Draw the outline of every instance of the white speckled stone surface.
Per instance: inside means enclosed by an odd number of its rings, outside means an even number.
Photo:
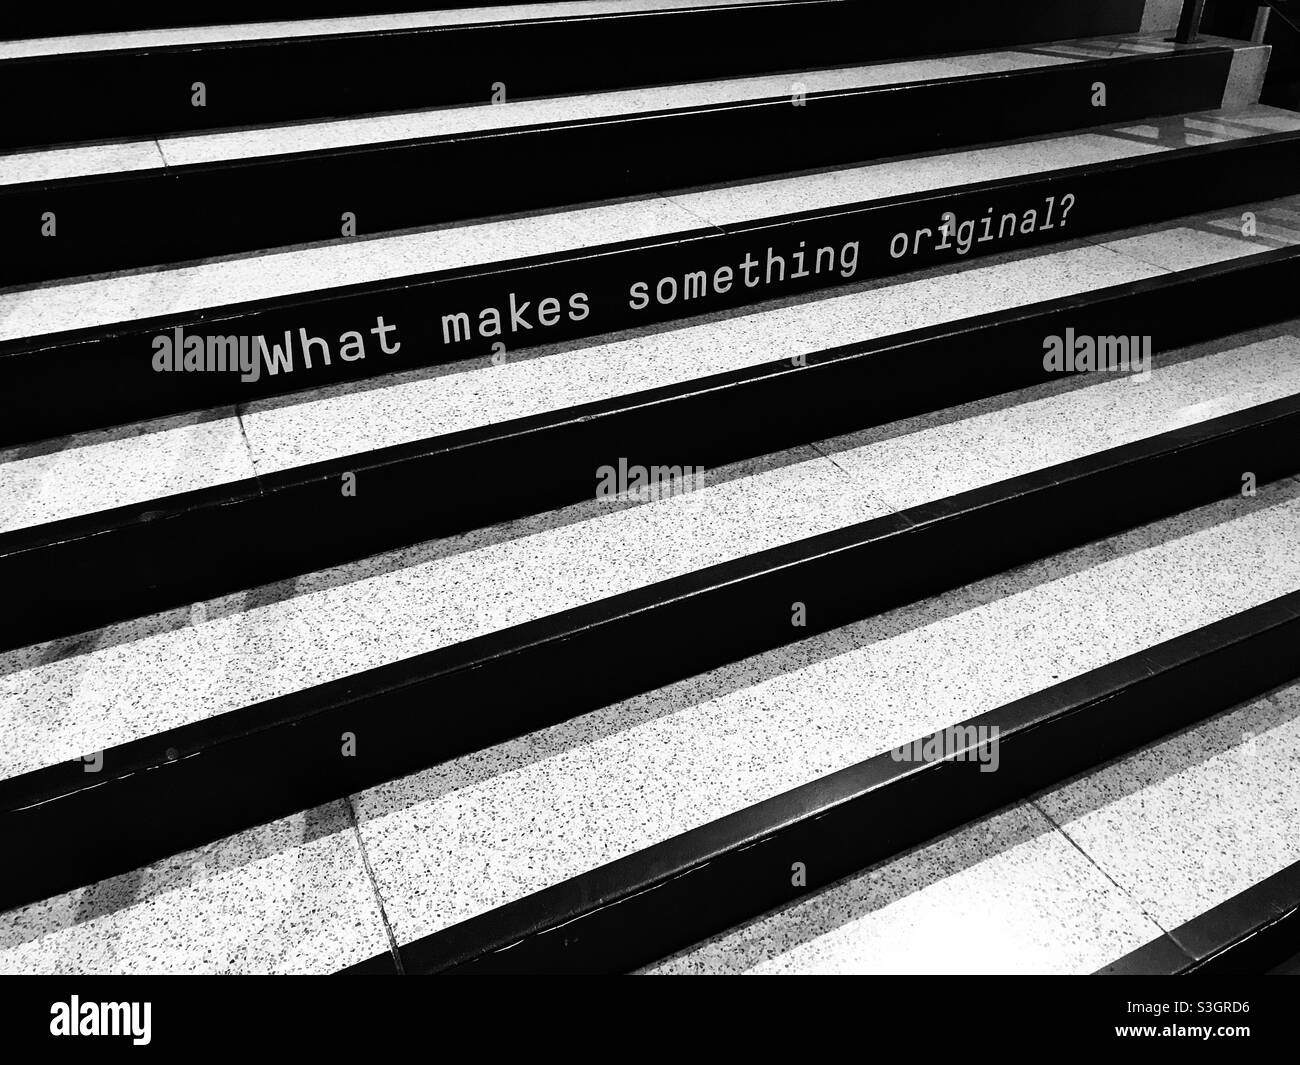
[[[374,382],[315,390],[246,405],[244,423],[259,472],[266,472],[534,414],[936,324],[1261,252],[1300,239],[1300,196],[1257,205],[1261,240],[1221,231],[1236,214],[1215,212],[1102,239],[1106,255],[1089,241],[972,261],[960,269],[940,268],[854,286],[846,294],[767,303],[752,313],[709,316],[674,325],[633,331],[588,343],[541,347],[500,366],[476,360],[388,377],[380,388]]]
[[[1019,393],[1013,406],[1002,396],[816,445],[841,467],[862,478],[872,492],[901,509],[1115,447],[1142,436],[1155,435],[1300,392],[1300,335],[1286,335],[1166,366],[1156,357],[1150,378],[1100,372],[1085,379],[1049,384]],[[979,461],[952,461],[954,456],[981,456]]]
[[[590,344],[538,349],[535,357],[490,366],[486,359],[389,378],[382,387],[320,390],[244,406],[243,423],[261,473],[572,406],[949,321],[1155,276],[1161,271],[1124,256],[1085,245],[925,276],[895,284],[875,283],[857,287],[847,295],[772,304],[744,316],[713,316],[696,324],[639,331]]]
[[[622,509],[593,501],[585,510],[598,516],[552,527],[536,518],[532,536],[485,530],[378,556],[271,588],[230,596],[182,623],[171,615],[115,626],[109,631],[0,654],[0,774],[7,776],[402,658],[887,512],[850,478],[811,449],[801,449],[794,464],[776,465],[769,459],[743,464],[731,472],[711,471],[702,489]]]
[[[1196,122],[1197,143],[1209,144],[1261,135],[1264,131],[1239,120],[1237,115],[1226,117],[1215,111],[1155,120],[1152,125],[1158,134],[1148,144],[1130,135],[1127,127],[1024,140],[998,146],[932,154],[812,174],[763,180],[672,195],[671,200],[719,226],[738,224],[752,217],[795,212],[928,191],[1137,156],[1188,146],[1187,122]],[[1276,124],[1275,130],[1300,130],[1300,114],[1259,106],[1242,113],[1247,118],[1259,115]]]
[[[1140,143],[1099,130],[1056,137],[1020,141],[992,147],[938,153],[851,167],[672,194],[669,199],[698,216],[722,227],[741,224],[750,219],[846,205],[1009,178],[1087,164],[1151,154],[1164,149],[1156,145]],[[935,225],[939,223],[937,207]]]
[[[567,2],[485,6],[359,16],[156,29],[24,39],[0,42],[0,60],[26,56],[183,45],[348,33],[359,33],[421,27],[552,18],[744,4],[753,0],[571,0]]]
[[[329,973],[389,950],[388,938],[346,803],[338,802],[296,814],[125,874],[0,914],[0,972],[50,974]]]
[[[664,199],[651,197],[551,213],[542,213],[463,225],[451,225],[383,237],[359,238],[337,243],[221,259],[197,264],[0,292],[0,339],[31,336],[256,300],[549,253],[703,228],[701,220]]]
[[[971,825],[645,969],[647,974],[690,975],[713,974],[1087,974],[1160,934],[1160,929],[1034,809],[1026,803]]]
[[[920,501],[996,480],[1005,473],[1005,436],[977,434],[964,452],[949,451],[954,425],[942,411],[901,438],[882,430],[880,443],[892,457],[888,465],[873,461],[870,446],[829,459],[813,448],[796,449],[784,463],[768,458],[709,473],[703,489],[621,509],[593,502],[565,524],[545,517],[420,545],[228,598],[182,625],[172,615],[143,619],[86,637],[0,654],[0,730],[9,740],[0,753],[0,774],[9,775],[95,750],[660,581],[676,575],[882,515],[902,504],[901,489]],[[1018,448],[1029,455],[1058,456],[1065,436],[1101,447],[1144,438],[1154,431],[1293,393],[1294,339],[1222,352],[1155,371],[1149,381],[1113,380],[1083,390],[1064,380],[1055,401],[1034,402],[1035,417],[1018,422]],[[902,444],[920,434],[931,442],[909,454]],[[1108,403],[1080,400],[1095,389]]]
[[[239,302],[544,254],[830,207],[1155,153],[1183,145],[1181,134],[1150,142],[1102,130],[961,152],[945,153],[679,193],[667,198],[651,198],[306,247],[159,270],[0,293],[0,340],[103,325],[155,315],[163,316]],[[1264,135],[1265,130],[1209,118],[1208,141]],[[1279,122],[1300,130],[1300,114],[1262,109]],[[1185,117],[1161,122],[1160,129],[1180,130]]]
[[[1215,233],[1188,227],[1175,227],[1106,242],[1101,245],[1126,256],[1166,269],[1189,269],[1242,257],[1281,246],[1300,243],[1300,231],[1275,225],[1254,239],[1244,237],[1238,232],[1225,232],[1221,221]],[[1239,222],[1239,213],[1234,220]]]
[[[80,434],[74,437],[0,450],[0,533],[255,476],[251,455],[232,408]]]
[[[562,121],[586,120],[785,96],[797,91],[812,93],[929,81],[938,79],[1037,68],[1130,55],[1138,44],[1147,52],[1175,51],[1174,45],[1161,39],[1100,38],[1035,49],[993,51],[769,75],[510,101],[507,105],[491,104],[433,108],[324,121],[311,121],[162,137],[156,140],[68,146],[58,149],[0,155],[0,185],[37,180],[48,180],[161,166],[181,166],[520,127]],[[0,42],[0,60],[13,43]]]
[[[1300,553],[1289,549],[1300,528],[1300,484],[1285,482],[1248,501],[1217,504],[1133,534],[1091,545],[644,695],[354,796],[362,838],[398,942],[417,938],[979,713],[1300,587]],[[1200,584],[1217,590],[1201,599],[1186,590]]]
[[[1167,931],[1189,920],[1300,859],[1300,685],[1291,685],[1141,750],[1038,798],[1039,805],[1089,857]],[[1259,565],[1270,565],[1278,549],[1295,554],[1298,540],[1294,538],[1256,556]],[[1199,593],[1200,585],[1188,578],[1182,595]]]
[[[22,151],[0,154],[0,186],[161,168],[166,163],[156,141],[149,140],[136,142],[114,142]]]
[[[1102,248],[1085,241],[974,261],[957,270],[942,268],[855,285],[843,294],[768,302],[749,314],[721,314],[569,344],[536,348],[498,367],[481,361],[459,363],[254,402],[241,409],[242,426],[258,473],[266,473],[638,391],[804,353],[1150,277],[1166,270],[1190,268],[1300,240],[1300,196],[1258,205],[1261,240],[1223,232],[1237,214],[1212,213],[1104,241]],[[10,486],[0,516],[13,527],[248,476],[250,471],[234,441],[239,429],[231,419],[220,430],[187,417],[148,423],[149,439],[120,440],[140,428],[80,434],[31,449],[0,451],[0,485]],[[137,461],[149,449],[151,462]]]

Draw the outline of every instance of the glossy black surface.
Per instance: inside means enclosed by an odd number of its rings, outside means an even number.
[[[9,251],[0,261],[0,284],[13,285],[295,244],[338,239],[345,211],[355,216],[358,235],[778,173],[797,163],[809,168],[1074,129],[1097,124],[1218,108],[1233,51],[1211,48],[808,95],[799,107],[788,97],[591,121],[564,122],[506,130],[12,186],[0,187],[0,230]],[[1091,105],[1092,84],[1105,79],[1110,102],[1103,113]],[[57,218],[58,237],[44,237],[40,221],[47,211]]]
[[[193,313],[0,343],[0,444],[27,442],[88,428],[247,400],[428,365],[490,357],[498,340],[510,348],[575,339],[948,263],[1065,240],[1300,191],[1300,134],[1280,134],[1204,147],[1193,147],[1019,178],[713,227],[546,256],[220,307]],[[370,352],[362,361],[304,364],[247,384],[229,372],[156,372],[153,367],[154,339],[179,327],[192,334],[265,336],[272,344],[285,333],[335,339],[347,331],[371,329],[381,317],[402,350],[391,357]],[[954,240],[945,249],[925,242],[918,250],[896,258],[890,249],[897,236],[934,231],[946,211],[961,220],[1028,216],[1032,210],[1039,224],[987,242],[973,240],[964,256]],[[530,306],[529,328],[498,336],[460,336],[443,319],[462,312],[471,327],[483,308],[496,308],[507,323],[510,296]],[[773,270],[774,284],[742,285],[736,265],[748,259],[766,266],[768,250],[787,264]],[[544,330],[535,319],[542,300],[552,297],[565,309],[575,294],[585,295],[586,315],[563,313]],[[733,267],[732,284],[686,298],[684,276],[701,272],[711,279],[721,267]],[[674,277],[679,297],[660,304],[650,287]],[[632,288],[647,284],[647,307],[633,307]],[[803,244],[806,276],[796,278],[793,256]],[[822,248],[835,252],[828,267]]]
[[[1261,484],[1300,471],[1300,397],[1290,397],[702,570],[108,749],[99,772],[87,774],[81,761],[65,762],[0,782],[0,843],[17,875],[0,882],[0,906],[12,906],[128,870],[164,856],[710,669],[1160,517],[1239,492],[1241,469],[1253,470]],[[357,757],[339,758],[339,735],[365,721]],[[808,627],[795,630],[789,623],[790,602],[807,603]],[[655,648],[634,671],[624,668],[629,647]],[[1207,675],[1203,687],[1235,683],[1236,669]],[[1287,663],[1294,663],[1294,633],[1286,641]]]
[[[1293,648],[1300,633],[1299,591],[1100,668],[968,720],[962,725],[998,729],[998,772],[984,775],[974,761],[899,763],[886,753],[399,948],[405,973],[507,973],[620,972],[645,964],[776,907],[793,902],[852,873],[1152,739],[1221,710],[1300,671]],[[806,887],[792,887],[789,871],[796,860],[808,871]],[[1151,953],[1172,958],[1163,944]],[[1293,871],[1291,905],[1297,904]]]
[[[1286,294],[1300,284],[1300,251],[1291,248],[808,355],[806,367],[782,361],[270,474],[0,535],[0,574],[12,609],[0,615],[0,645],[16,646],[262,584],[385,550],[591,499],[595,471],[612,454],[632,463],[710,467],[1033,384],[1052,376],[1042,366],[1042,337],[1071,328],[1094,335],[1148,335],[1157,353],[1292,314]],[[353,474],[363,507],[339,490],[347,473]],[[518,475],[531,468],[548,470],[545,478]],[[1208,308],[1195,316],[1184,313],[1189,304]]]
[[[910,56],[1136,31],[1140,24],[1143,0],[1091,0],[1049,5],[1037,0],[1000,0],[993,6],[962,0],[933,0],[924,19],[904,5],[881,5],[861,0],[793,0],[787,3],[491,22],[491,8],[484,9],[484,22],[469,25],[34,57],[0,62],[0,99],[40,102],[8,111],[0,135],[0,147],[6,148],[456,104],[489,102],[500,84],[511,99],[841,65]],[[10,4],[4,14],[12,21],[24,9],[29,20],[41,16],[41,6]],[[202,81],[207,105],[194,107],[192,87]],[[85,32],[92,22],[78,17],[65,32]]]

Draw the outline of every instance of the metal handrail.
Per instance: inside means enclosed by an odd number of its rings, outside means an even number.
[[[1177,30],[1174,39],[1177,43],[1188,44],[1193,42],[1197,39],[1204,11],[1206,0],[1184,0],[1183,6]]]

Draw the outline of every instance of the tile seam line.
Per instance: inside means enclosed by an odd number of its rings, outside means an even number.
[[[387,914],[385,904],[370,859],[366,842],[360,831],[359,822],[354,802],[354,795],[350,794],[343,798],[357,843],[361,862],[371,886],[381,923],[396,970],[399,975],[405,975],[400,949]]]
[[[822,448],[823,441],[814,441],[809,444],[813,450],[843,474],[863,492],[864,497],[882,508],[882,513],[898,513],[907,508],[900,505],[897,499],[880,494],[878,488],[869,485],[861,472],[855,472],[844,467],[837,462],[834,453],[828,452]]]
[[[1117,890],[1137,908],[1141,914],[1165,936],[1170,935],[1170,931],[1157,916],[1149,911],[1147,906],[1139,900],[1126,888],[1112,877],[1106,869],[1087,851],[1079,844],[1063,825],[1057,822],[1043,806],[1037,796],[1029,799],[1029,804],[1042,815],[1069,844]]]
[[[258,452],[254,447],[248,435],[244,419],[246,403],[236,403],[234,410],[234,414],[243,444],[249,460],[251,474],[256,486],[258,498],[265,498],[268,494],[258,463]],[[224,482],[228,484],[234,482]]]
[[[1114,255],[1130,263],[1157,270],[1159,276],[1174,274],[1186,268],[1173,268],[1143,259],[1127,251],[1121,251],[1109,245],[1114,243],[1116,238],[1112,236],[1107,240],[1107,234],[1094,234],[1079,239],[1090,246]],[[1219,263],[1227,263],[1228,259],[1215,261]],[[1170,232],[1170,230],[1160,230],[1156,232]],[[1199,214],[1189,218],[1200,218]],[[1113,234],[1117,231],[1109,231]]]

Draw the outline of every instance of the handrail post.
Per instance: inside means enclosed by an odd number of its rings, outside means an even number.
[[[1186,44],[1194,42],[1198,36],[1206,0],[1184,0],[1179,23],[1174,39],[1176,43]]]
[[[1266,5],[1262,5],[1257,8],[1255,20],[1250,41],[1255,44],[1262,44],[1267,33],[1270,15],[1272,8]]]

